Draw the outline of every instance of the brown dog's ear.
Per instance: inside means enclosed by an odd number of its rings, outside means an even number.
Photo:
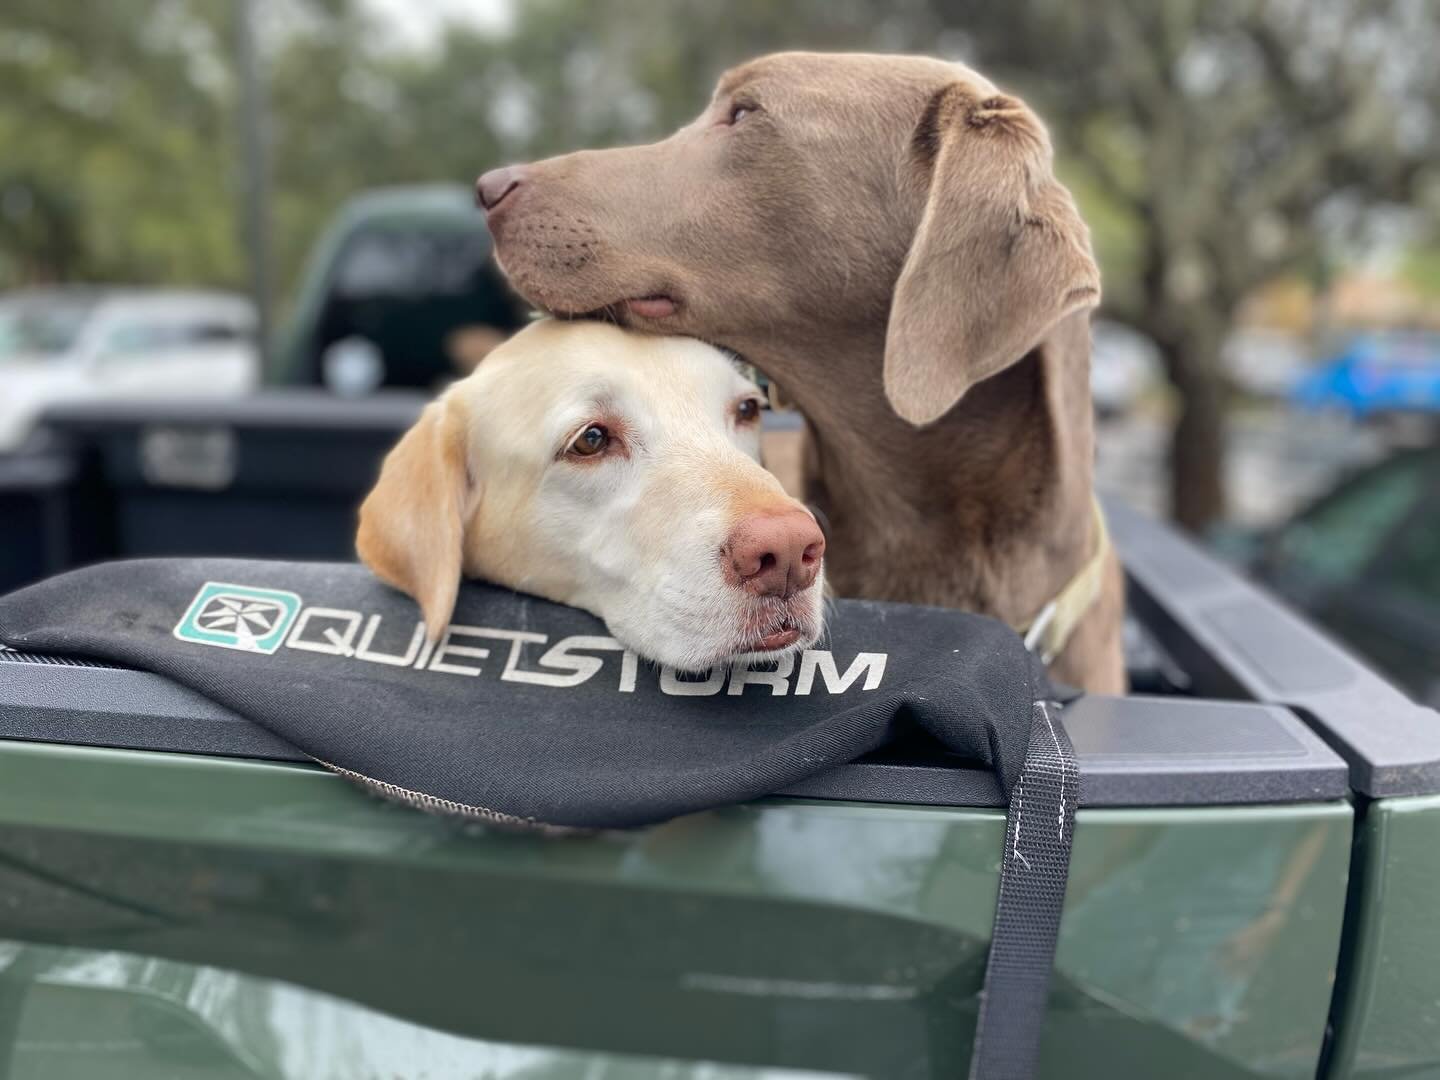
[[[1099,302],[1099,273],[1091,253],[1089,234],[1068,191],[1053,177],[1050,138],[1039,119],[1019,99],[955,83],[933,96],[913,136],[911,150],[917,166],[930,170],[929,195],[895,290],[888,324],[883,380],[888,401],[901,417],[919,426],[940,418],[974,385],[1022,358],[1064,316]]]
[[[450,621],[462,570],[462,544],[466,519],[473,510],[475,497],[467,460],[467,419],[458,398],[446,397],[428,405],[417,422],[385,458],[378,482],[360,509],[357,549],[360,558],[378,577],[417,599],[424,619],[428,641],[436,641]]]

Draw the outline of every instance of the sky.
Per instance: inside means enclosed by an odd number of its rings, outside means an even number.
[[[401,38],[414,47],[423,48],[433,44],[446,21],[467,23],[482,29],[501,30],[509,24],[514,0],[365,0],[371,9],[391,23]]]

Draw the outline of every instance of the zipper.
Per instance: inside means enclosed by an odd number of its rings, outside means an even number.
[[[313,758],[318,764],[375,794],[390,801],[398,802],[433,815],[457,817],[513,829],[553,836],[586,834],[596,830],[579,827],[556,825],[505,813],[489,808],[442,798],[403,787],[365,775],[318,758]]]

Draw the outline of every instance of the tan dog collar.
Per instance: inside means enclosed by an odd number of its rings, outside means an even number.
[[[1097,499],[1093,501],[1093,528],[1095,542],[1093,555],[1051,601],[1047,603],[1033,619],[1013,627],[1023,636],[1026,648],[1036,653],[1047,666],[1062,652],[1077,625],[1097,600],[1102,588],[1105,564],[1111,544],[1103,511]]]

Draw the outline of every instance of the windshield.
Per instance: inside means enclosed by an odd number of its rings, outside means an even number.
[[[0,304],[0,362],[22,359],[35,359],[55,357],[71,349],[77,340],[94,305],[94,300],[70,299],[20,300]]]
[[[484,274],[491,258],[487,236],[477,230],[402,229],[377,227],[358,232],[350,237],[340,258],[333,288],[338,297],[349,300],[383,297],[416,298],[438,295],[451,296],[462,295],[473,288],[477,277]]]

